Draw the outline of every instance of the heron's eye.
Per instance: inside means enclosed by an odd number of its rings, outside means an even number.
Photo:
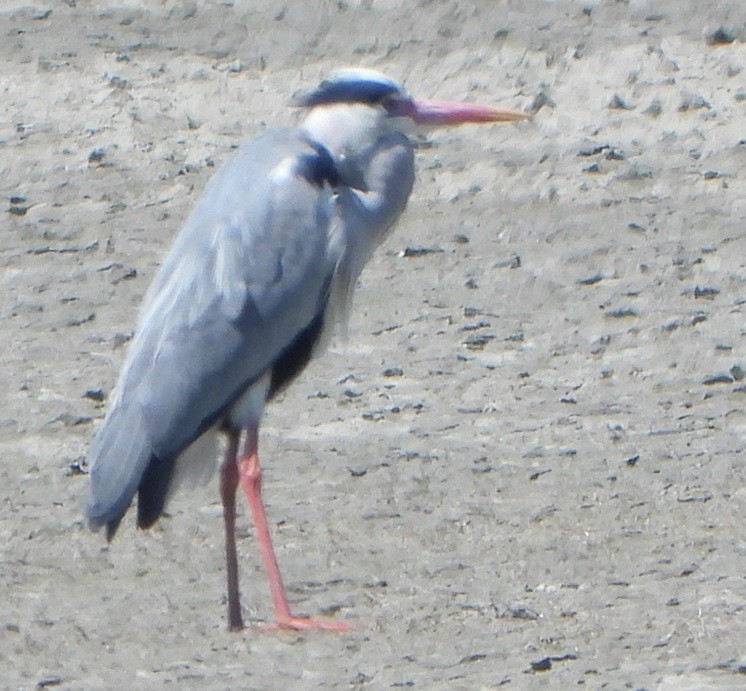
[[[385,109],[389,117],[406,117],[409,113],[410,100],[396,95],[389,95],[382,98],[380,102],[382,107]]]
[[[394,106],[395,100],[392,96],[388,95],[384,95],[380,100],[380,104],[386,111],[391,111]]]

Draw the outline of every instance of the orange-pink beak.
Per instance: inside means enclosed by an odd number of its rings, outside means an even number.
[[[418,124],[425,125],[453,125],[469,123],[485,123],[512,122],[530,118],[528,114],[520,111],[489,105],[475,104],[464,102],[434,101],[407,99],[397,99],[386,105],[389,115],[396,117],[408,117]]]

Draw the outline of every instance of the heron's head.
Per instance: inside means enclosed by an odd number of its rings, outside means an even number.
[[[352,161],[365,152],[383,135],[391,131],[404,129],[402,119],[407,119],[418,125],[430,126],[453,125],[468,123],[511,122],[528,117],[525,113],[500,107],[462,102],[433,101],[413,99],[401,84],[376,71],[360,68],[351,68],[334,72],[314,89],[295,96],[293,104],[311,110],[301,127],[313,138],[326,146],[338,162]]]
[[[419,125],[455,125],[467,123],[509,122],[528,118],[526,113],[500,107],[462,102],[416,100],[410,96],[401,84],[376,71],[362,68],[350,68],[335,72],[315,89],[296,96],[294,104],[302,107],[313,108],[321,106],[358,104],[376,110],[387,118],[407,117]]]

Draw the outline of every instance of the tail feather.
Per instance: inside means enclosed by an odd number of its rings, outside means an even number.
[[[135,406],[119,405],[110,411],[92,446],[88,460],[91,469],[90,480],[90,491],[86,512],[90,527],[95,530],[106,525],[108,540],[113,537],[120,522],[130,505],[148,467],[160,465],[152,449],[140,411]]]
[[[174,467],[174,458],[166,460],[155,459],[149,463],[143,475],[138,489],[137,522],[139,528],[147,528],[154,524],[163,512],[172,480]]]

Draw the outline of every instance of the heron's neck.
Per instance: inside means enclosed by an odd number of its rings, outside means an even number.
[[[351,187],[365,187],[364,173],[372,148],[381,136],[389,131],[386,115],[380,109],[362,104],[343,104],[320,105],[312,109],[300,128],[313,139],[323,145],[333,157],[343,183]]]

